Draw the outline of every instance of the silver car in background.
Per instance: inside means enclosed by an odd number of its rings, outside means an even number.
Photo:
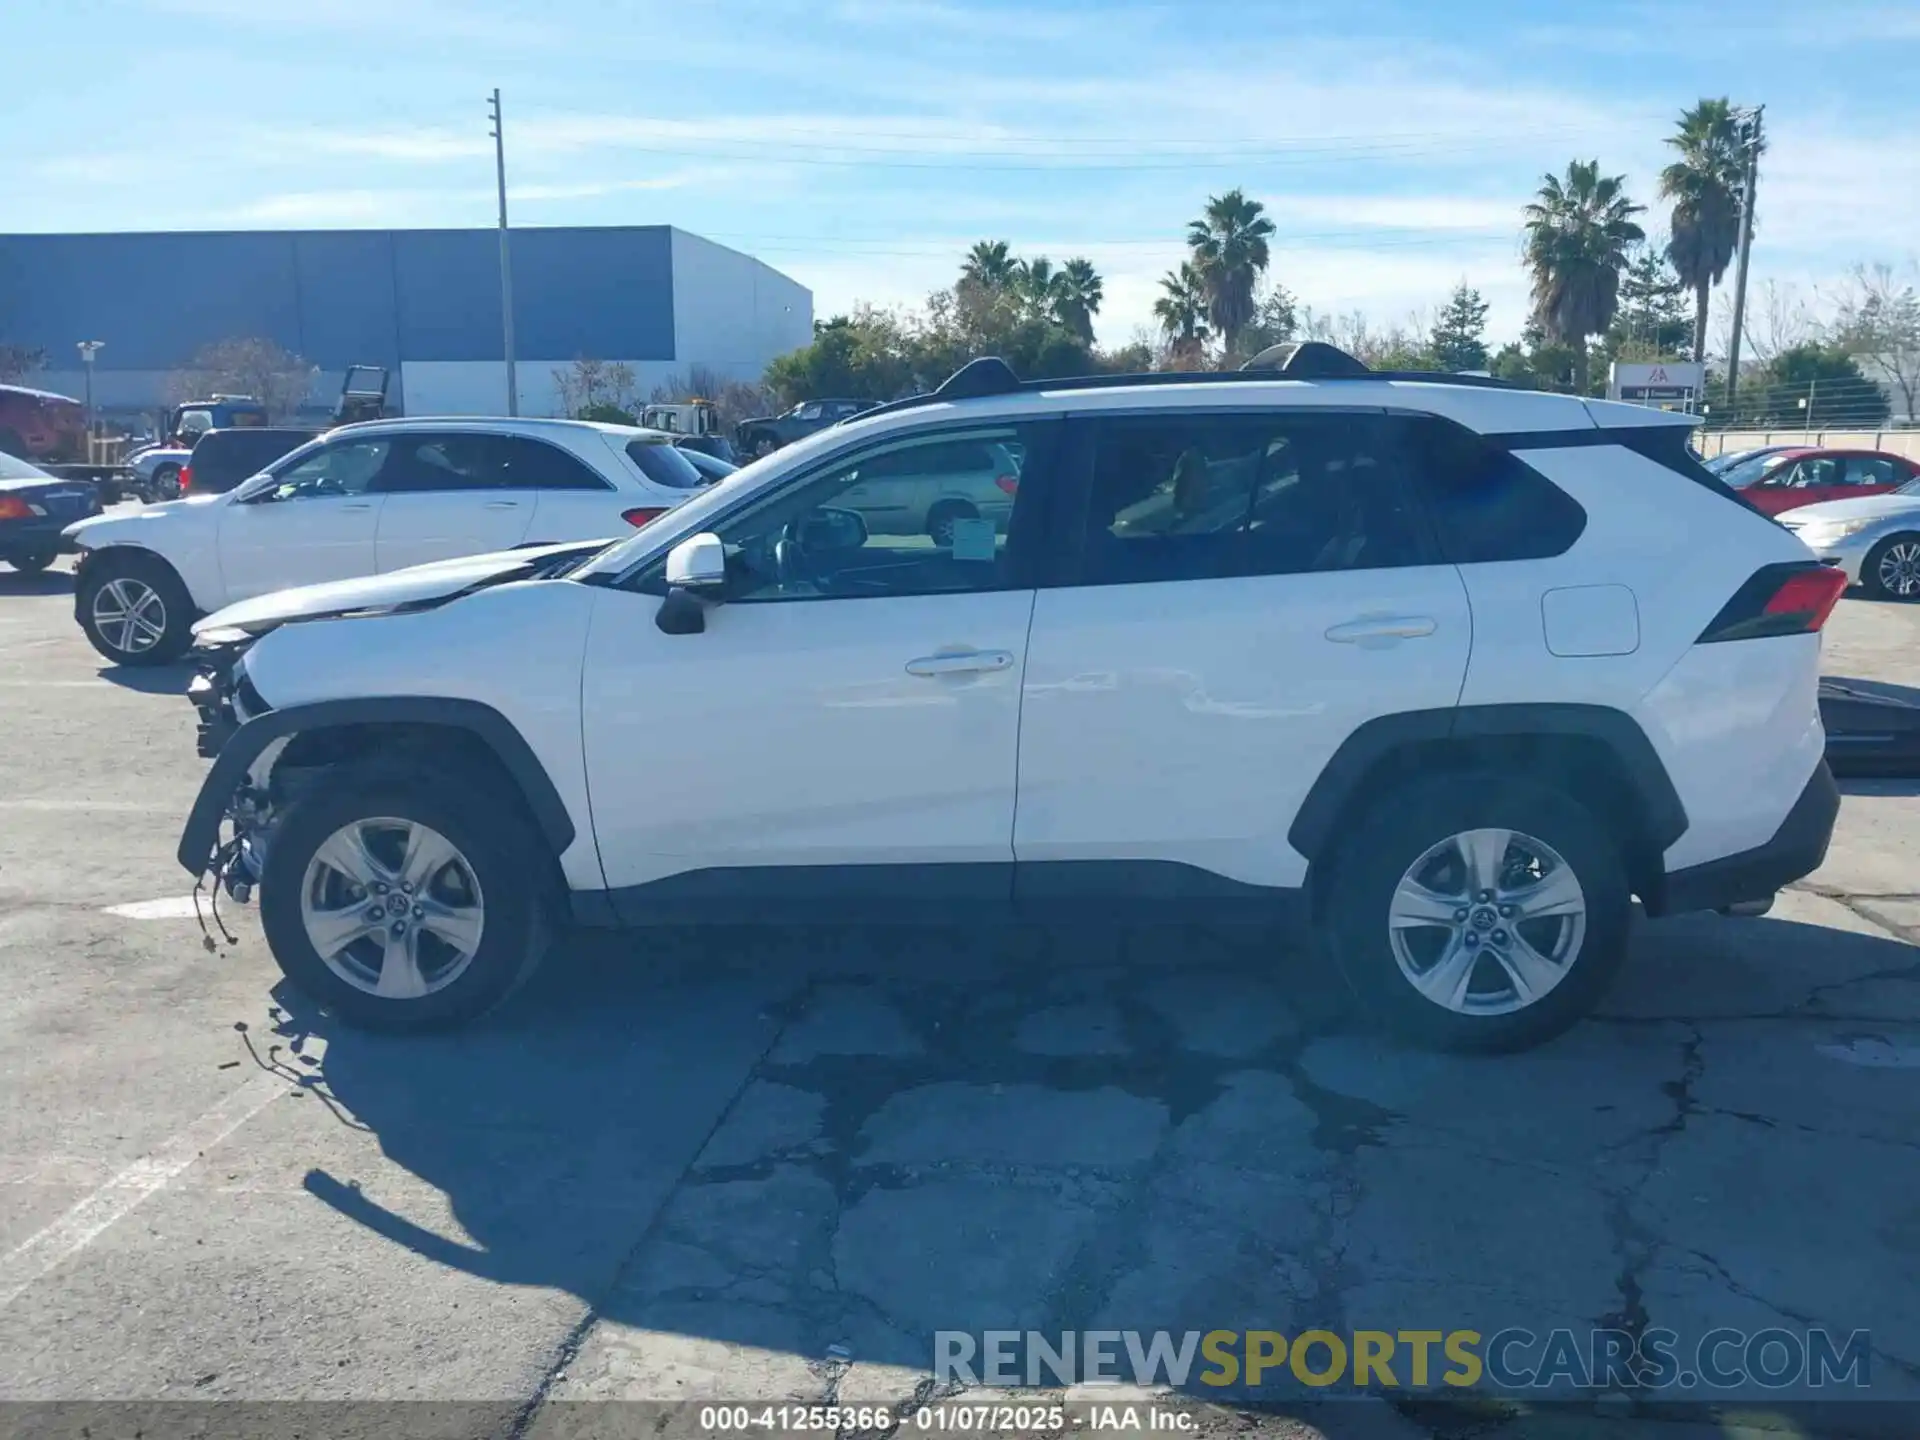
[[[896,476],[892,456],[883,453],[864,463],[836,503],[859,512],[871,533],[898,536],[927,535],[937,547],[949,548],[954,544],[956,522],[989,519],[998,533],[1004,533],[1018,489],[1021,461],[1013,446],[993,440],[957,438],[943,447],[917,447],[902,456],[912,471]],[[928,485],[928,470],[935,468],[947,472],[938,487]],[[939,466],[930,465],[927,456],[938,448]]]
[[[1795,533],[1820,559],[1840,565],[1851,582],[1876,598],[1920,602],[1920,480],[1914,480],[1891,492],[1858,498],[1821,503],[1790,510],[1778,517],[1779,522]]]

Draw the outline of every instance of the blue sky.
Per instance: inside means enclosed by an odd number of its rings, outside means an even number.
[[[948,280],[972,239],[1005,237],[1023,252],[1090,256],[1108,282],[1100,338],[1119,343],[1147,319],[1157,277],[1180,258],[1184,224],[1212,193],[1238,185],[1266,202],[1279,228],[1272,273],[1314,308],[1404,323],[1466,277],[1493,301],[1493,333],[1511,337],[1525,318],[1517,213],[1544,170],[1596,155],[1650,205],[1665,132],[1681,107],[1708,93],[1769,107],[1754,278],[1811,301],[1857,261],[1907,263],[1920,247],[1920,6],[1870,0],[1524,4],[1479,0],[1079,0],[721,0],[708,4],[621,0],[24,0],[8,12],[0,106],[0,230],[490,225],[495,203],[485,95],[496,84],[505,94],[515,224],[673,223],[758,255],[812,287],[821,316],[861,301],[909,305]]]

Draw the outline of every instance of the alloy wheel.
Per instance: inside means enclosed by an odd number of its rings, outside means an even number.
[[[135,655],[151,650],[164,637],[168,622],[165,603],[153,588],[136,578],[123,576],[106,581],[95,594],[90,608],[95,628],[111,647],[124,654]]]
[[[1488,828],[1459,832],[1434,845],[1408,867],[1393,893],[1388,920],[1390,945],[1401,974],[1425,999],[1455,1013],[1479,1016],[1510,1014],[1536,1003],[1565,979],[1579,956],[1587,925],[1587,899],[1576,873],[1552,847],[1522,831]]]
[[[1877,569],[1877,580],[1886,592],[1904,598],[1920,598],[1920,540],[1902,540],[1891,544],[1881,556]]]
[[[336,830],[308,861],[301,888],[301,919],[311,945],[330,971],[354,988],[383,999],[410,1000],[425,998],[452,984],[473,960],[484,935],[485,909],[480,885],[471,863],[447,837],[419,822],[390,816],[356,820]]]

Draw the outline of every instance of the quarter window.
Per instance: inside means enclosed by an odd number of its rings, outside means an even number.
[[[633,440],[626,447],[626,452],[649,480],[666,488],[681,490],[696,489],[706,482],[706,478],[676,445],[663,441]]]
[[[1436,417],[1395,417],[1388,422],[1402,434],[1407,470],[1431,517],[1443,557],[1456,564],[1546,558],[1562,554],[1574,544],[1585,528],[1586,514],[1578,502],[1521,459],[1463,427]]]
[[[1429,547],[1401,474],[1394,430],[1383,415],[1296,414],[1221,417],[1165,415],[1094,422],[1093,461],[1085,525],[1081,584],[1117,584],[1399,567],[1427,563]]]

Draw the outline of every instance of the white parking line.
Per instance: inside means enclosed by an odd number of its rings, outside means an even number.
[[[183,811],[178,804],[170,805],[147,802],[79,799],[0,799],[0,810],[20,810],[41,812],[98,811],[147,814],[179,814]]]
[[[286,1079],[261,1073],[166,1142],[120,1171],[57,1218],[0,1258],[0,1310],[6,1307],[30,1286],[90,1244],[96,1238],[195,1163],[204,1152],[220,1142],[275,1099],[290,1092]]]
[[[121,918],[148,920],[191,919],[204,912],[206,900],[201,901],[202,910],[196,910],[195,897],[188,895],[131,902],[105,907],[103,913]]]

